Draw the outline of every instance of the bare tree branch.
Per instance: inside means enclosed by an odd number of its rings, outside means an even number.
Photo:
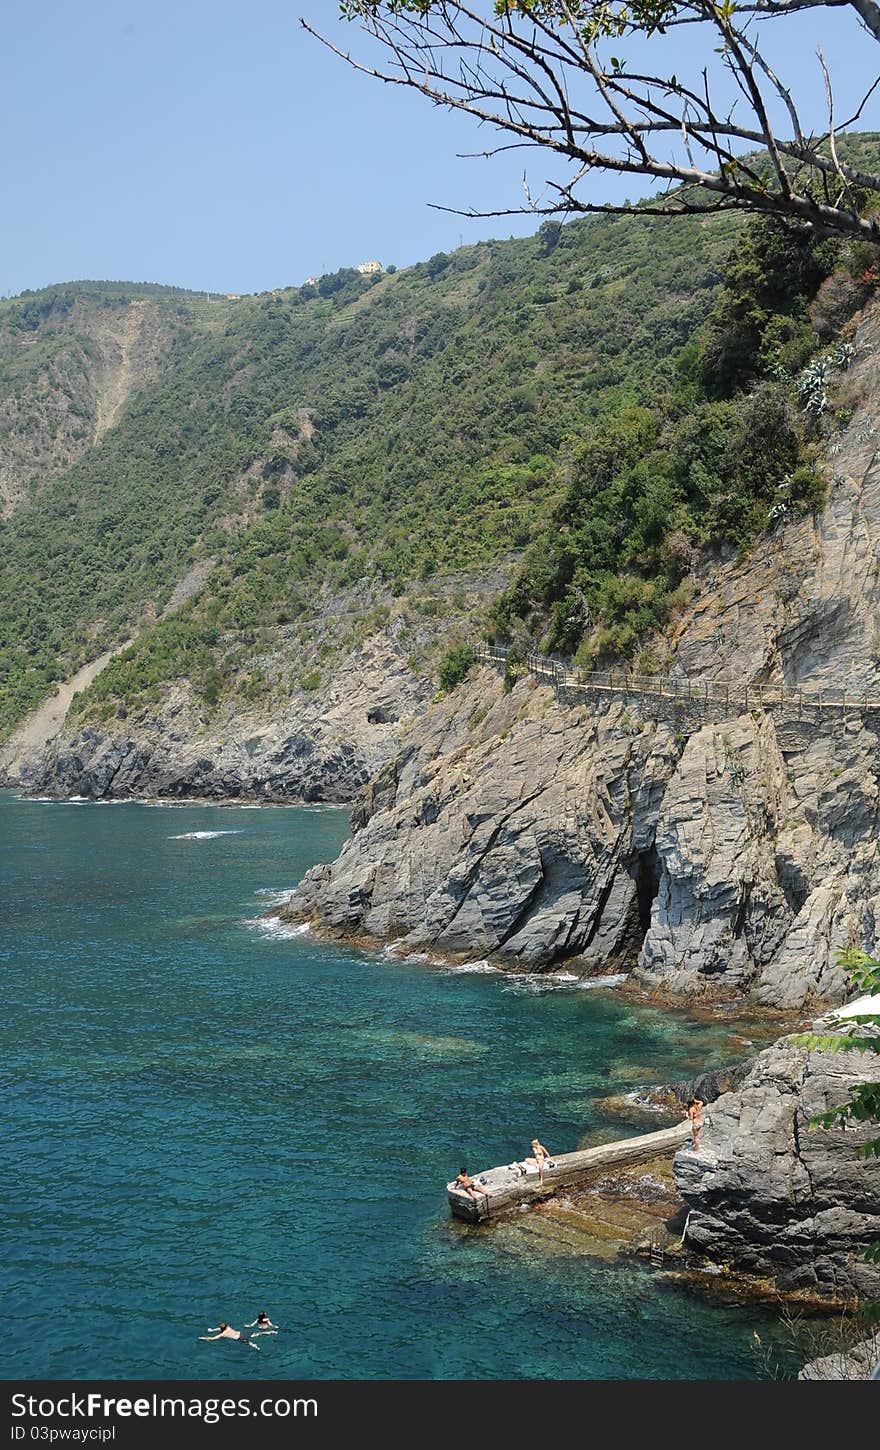
[[[756,0],[756,3],[743,5],[738,7],[742,13],[755,13],[772,16],[782,16],[803,10],[821,8],[841,8],[845,6],[853,9],[874,38],[880,40],[880,7],[872,0]]]
[[[437,105],[461,112],[513,139],[478,153],[488,157],[510,148],[535,147],[572,166],[568,180],[548,180],[541,190],[553,205],[536,204],[524,177],[524,207],[458,215],[498,216],[529,212],[541,215],[599,212],[675,215],[742,209],[784,217],[822,233],[836,233],[880,243],[880,226],[869,192],[880,192],[880,174],[850,163],[838,139],[859,117],[880,83],[879,74],[847,123],[835,123],[831,77],[819,52],[829,111],[828,130],[818,139],[804,130],[792,92],[763,53],[755,30],[802,9],[847,8],[880,40],[880,7],[872,0],[760,0],[733,8],[708,0],[546,0],[510,0],[506,5],[428,0],[349,0],[341,7],[384,52],[385,66],[354,57],[302,21],[304,28],[355,69],[385,82],[415,90]],[[713,69],[734,86],[734,97],[717,106],[708,63],[696,87],[672,74],[631,69],[624,58],[605,53],[632,38],[660,37],[675,25],[690,25],[711,47]],[[594,171],[652,179],[665,185],[665,194],[647,203],[599,203],[584,195],[582,184]],[[781,113],[791,135],[778,135],[773,117]]]

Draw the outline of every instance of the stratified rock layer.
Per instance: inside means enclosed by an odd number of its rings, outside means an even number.
[[[7,777],[34,794],[83,796],[100,799],[137,795],[170,798],[349,801],[398,750],[398,720],[410,714],[427,695],[428,686],[411,673],[394,644],[380,634],[351,652],[318,692],[300,690],[271,717],[258,707],[230,703],[210,712],[186,684],[176,685],[158,708],[140,711],[134,719],[64,731],[37,756],[6,763],[0,751],[0,772],[6,764]]]
[[[538,967],[565,961],[584,973],[633,964],[645,985],[671,992],[748,991],[764,1004],[797,1007],[814,998],[841,999],[847,986],[836,961],[837,946],[855,940],[872,949],[879,910],[877,736],[856,718],[831,720],[827,733],[783,744],[769,714],[702,726],[685,740],[673,722],[646,719],[639,704],[560,708],[548,689],[525,678],[508,695],[490,668],[438,705],[404,739],[404,750],[373,784],[358,818],[361,828],[333,864],[314,868],[299,886],[288,910],[339,932],[401,940],[402,948],[489,957],[512,966]]]
[[[852,419],[828,444],[829,503],[818,518],[793,520],[758,544],[746,565],[732,560],[708,576],[675,630],[676,667],[684,679],[791,688],[786,707],[709,720],[689,703],[646,697],[565,704],[528,679],[506,696],[489,668],[408,725],[399,757],[372,781],[354,820],[360,831],[332,866],[316,868],[298,888],[290,912],[338,930],[533,968],[570,960],[581,971],[634,963],[645,986],[688,996],[710,988],[751,994],[763,1004],[796,1008],[813,999],[840,1000],[847,986],[835,958],[844,944],[877,950],[880,915],[880,783],[878,779],[880,704],[880,468],[874,447],[880,418],[880,310],[862,320],[846,385],[856,406]],[[803,709],[796,690],[847,692],[853,709]]]

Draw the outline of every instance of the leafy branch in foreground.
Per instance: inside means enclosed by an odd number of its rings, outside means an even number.
[[[820,135],[809,130],[792,87],[771,65],[767,46],[801,9],[833,11],[835,27],[850,19],[854,46],[860,29],[868,40],[880,41],[880,7],[872,0],[761,0],[737,6],[730,0],[499,0],[481,5],[437,0],[343,0],[339,11],[378,44],[381,62],[375,65],[340,48],[302,20],[303,27],[359,71],[418,92],[435,104],[457,110],[501,133],[502,141],[478,155],[537,148],[559,160],[568,177],[547,180],[539,196],[531,195],[524,176],[525,205],[495,212],[471,211],[465,215],[562,214],[603,211],[668,215],[744,210],[784,217],[817,232],[880,240],[870,194],[880,189],[880,172],[854,164],[839,141],[857,121],[880,82],[879,75],[843,118],[837,114],[832,78],[820,47],[815,79],[825,98],[825,125]],[[598,202],[584,195],[584,184],[593,172],[651,179],[667,189],[648,204]],[[687,73],[678,73],[682,52],[679,37],[688,41]]]
[[[869,1082],[856,1085],[849,1101],[814,1117],[810,1127],[845,1127],[851,1124],[880,1123],[880,1082]],[[878,1011],[855,1014],[847,1020],[856,1028],[868,1026],[880,1029],[880,961],[857,949],[849,949],[840,954],[839,961],[853,983],[865,995],[878,997]],[[857,1031],[848,1033],[802,1034],[795,1039],[796,1044],[814,1051],[880,1053],[880,1035],[866,1035]],[[859,1157],[880,1157],[880,1135],[859,1146],[855,1151]],[[872,1262],[880,1263],[880,1241],[869,1249],[866,1255]]]

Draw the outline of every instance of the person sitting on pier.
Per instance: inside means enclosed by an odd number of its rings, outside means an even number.
[[[479,1184],[468,1174],[467,1169],[463,1166],[456,1177],[455,1186],[469,1195],[474,1201],[479,1201],[478,1195],[482,1195],[487,1198],[492,1196],[492,1192]]]
[[[691,1121],[693,1140],[693,1151],[700,1152],[700,1131],[703,1125],[703,1101],[698,1098],[691,1098],[687,1104],[686,1117]]]

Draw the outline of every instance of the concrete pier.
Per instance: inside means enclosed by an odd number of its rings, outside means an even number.
[[[480,1194],[478,1202],[451,1183],[447,1184],[447,1196],[453,1215],[473,1223],[516,1208],[523,1203],[552,1196],[561,1190],[582,1183],[601,1170],[636,1164],[664,1155],[670,1156],[692,1136],[691,1123],[686,1120],[670,1127],[654,1132],[611,1142],[553,1158],[554,1167],[545,1167],[543,1189],[536,1168],[523,1175],[510,1166],[495,1167],[470,1176],[492,1193],[489,1199]]]

